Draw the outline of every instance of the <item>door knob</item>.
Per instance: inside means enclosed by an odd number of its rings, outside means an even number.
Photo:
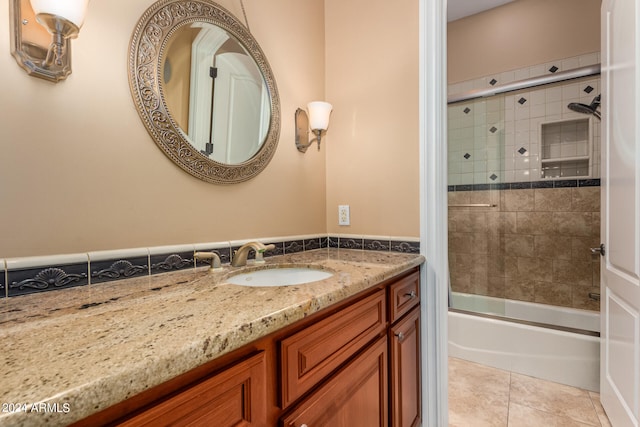
[[[605,246],[602,242],[599,247],[594,248],[590,248],[592,254],[598,254],[598,253],[602,256],[606,255],[605,254]]]

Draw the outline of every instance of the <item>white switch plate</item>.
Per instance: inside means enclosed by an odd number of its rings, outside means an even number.
[[[349,205],[339,205],[338,208],[338,221],[339,225],[350,225],[350,210]]]

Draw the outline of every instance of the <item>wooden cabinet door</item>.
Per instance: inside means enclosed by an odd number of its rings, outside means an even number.
[[[266,426],[266,368],[264,351],[235,365],[212,377],[142,412],[118,425],[125,426],[214,426],[218,427],[245,426]]]
[[[379,291],[283,340],[280,345],[282,382],[281,398],[283,409],[287,407],[302,395],[307,392],[379,335],[384,334],[387,326],[385,291]]]
[[[390,374],[391,388],[391,415],[393,427],[411,427],[421,425],[421,381],[420,358],[420,311],[418,306],[390,329],[390,346],[391,370]]]
[[[318,427],[322,426],[343,427],[368,426],[366,427],[388,426],[387,337],[382,337],[332,377],[322,386],[296,407],[282,420],[282,425],[286,427]]]

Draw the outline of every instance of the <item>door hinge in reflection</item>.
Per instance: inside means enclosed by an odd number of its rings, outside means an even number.
[[[209,143],[205,143],[205,150],[201,150],[201,153],[207,156],[210,156],[213,152],[213,143],[207,142]]]
[[[217,67],[210,67],[210,77],[214,79],[218,77],[217,76],[218,72]]]

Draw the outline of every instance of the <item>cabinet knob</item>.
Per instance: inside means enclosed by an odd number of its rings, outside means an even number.
[[[410,298],[415,298],[417,295],[415,290],[413,290],[409,293],[405,293],[405,296],[408,296]]]
[[[405,335],[401,332],[397,333],[394,335],[399,339],[397,340],[402,341],[405,337]]]

